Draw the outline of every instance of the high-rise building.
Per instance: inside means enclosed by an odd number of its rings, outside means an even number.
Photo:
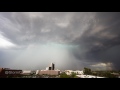
[[[52,64],[52,70],[56,69],[55,68],[55,64]]]
[[[55,70],[55,64],[51,63],[49,67],[46,67],[46,70]]]
[[[53,70],[55,69],[55,64],[51,63],[50,66],[52,71]]]
[[[51,63],[49,67],[46,67],[46,70],[39,70],[38,76],[39,75],[45,75],[43,74],[52,75],[59,75],[60,74],[60,70],[55,70],[55,64],[53,63]]]
[[[49,67],[49,70],[52,70],[52,67]]]

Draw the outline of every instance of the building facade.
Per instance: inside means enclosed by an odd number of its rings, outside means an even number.
[[[70,70],[65,70],[65,72],[67,75],[71,75],[72,73],[76,73],[78,75],[83,75],[84,74],[83,71],[77,70],[76,71]]]
[[[55,64],[53,63],[51,63],[49,67],[46,67],[46,70],[55,70]]]
[[[21,76],[22,72],[22,70],[18,70],[10,69],[2,69],[0,72],[0,78],[12,77],[16,77]]]
[[[56,70],[41,70],[40,72],[39,70],[39,75],[59,75],[60,73],[60,71]]]
[[[38,76],[39,75],[59,75],[60,74],[60,70],[55,70],[55,65],[56,64],[52,63],[48,66],[50,67],[46,67],[46,70],[39,70]]]
[[[51,66],[51,70],[54,70],[55,68],[55,64],[51,63],[50,68]]]

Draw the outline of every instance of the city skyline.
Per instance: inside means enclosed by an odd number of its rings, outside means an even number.
[[[119,63],[120,65],[120,55],[119,57],[120,49],[120,25],[120,12],[0,12],[0,67],[29,70],[45,69],[45,67],[49,65],[48,64],[52,62],[55,63],[55,67],[56,69],[65,70],[81,70],[85,67],[91,68],[93,70],[113,70],[111,69],[119,70],[120,68]]]

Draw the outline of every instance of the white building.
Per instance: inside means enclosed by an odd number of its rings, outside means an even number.
[[[83,75],[84,74],[83,71],[77,70],[73,72],[79,75]]]
[[[72,70],[65,70],[65,73],[68,75],[72,75],[70,74],[74,71]]]
[[[39,70],[36,70],[36,75],[40,74],[39,73]]]
[[[22,74],[25,75],[37,74],[39,71],[40,70],[36,71],[28,70],[23,70]]]
[[[31,74],[31,70],[23,70],[22,74],[28,75]]]
[[[83,71],[77,70],[76,71],[70,70],[65,70],[65,72],[67,75],[71,75],[72,73],[76,73],[78,75],[83,75],[84,74]]]
[[[46,67],[46,70],[49,70],[49,67]]]

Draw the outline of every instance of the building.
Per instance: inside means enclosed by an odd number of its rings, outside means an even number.
[[[65,70],[65,73],[68,75],[72,75],[70,74],[74,71],[72,70]]]
[[[30,75],[31,74],[31,70],[23,70],[22,75]]]
[[[82,71],[78,70],[74,71],[72,71],[78,75],[83,75],[84,73],[82,69]]]
[[[49,67],[46,67],[46,70],[49,70]]]
[[[36,70],[36,75],[40,74],[39,73],[39,70]]]
[[[0,68],[0,74],[2,72],[3,68]]]
[[[76,73],[78,75],[83,75],[84,74],[82,69],[82,71],[78,70],[75,71],[71,70],[65,70],[65,72],[67,75],[71,75],[72,73]]]
[[[51,63],[49,67],[46,67],[46,70],[55,70],[55,64]]]
[[[55,69],[55,64],[51,63],[50,66],[52,71],[53,70]]]
[[[10,68],[0,68],[0,72],[2,72],[2,70],[10,70]]]
[[[36,74],[36,71],[27,70],[23,70],[22,75],[30,75],[33,74],[31,75]]]
[[[42,70],[40,71],[39,71],[38,75],[59,75],[60,73],[60,71],[58,70]]]
[[[40,75],[59,75],[60,74],[60,70],[55,70],[55,64],[53,63],[51,63],[49,67],[46,67],[46,70],[41,70],[37,71],[40,72],[36,74]]]
[[[0,70],[0,76],[1,78],[12,77],[16,77],[21,76],[22,72],[22,70],[9,69],[3,68],[1,69]]]

